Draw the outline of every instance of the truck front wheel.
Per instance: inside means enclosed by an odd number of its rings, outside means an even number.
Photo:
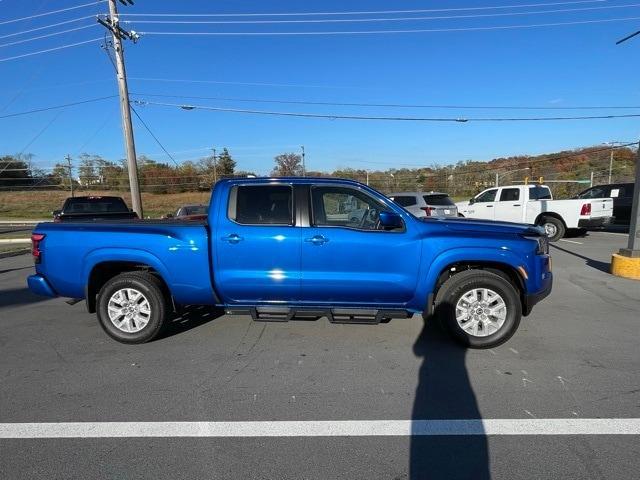
[[[566,229],[563,222],[559,218],[548,216],[546,216],[541,218],[538,224],[544,228],[546,233],[549,238],[549,241],[554,242],[559,240],[564,237]]]
[[[122,343],[136,344],[148,342],[157,337],[165,323],[168,311],[166,299],[162,291],[160,281],[151,274],[144,272],[127,272],[118,275],[107,281],[98,294],[97,301],[97,317],[102,327],[109,336]]]
[[[436,297],[435,312],[446,328],[460,343],[472,348],[491,348],[506,342],[516,331],[519,325],[522,313],[522,308],[518,293],[512,284],[501,276],[482,270],[468,270],[455,275],[443,284]]]

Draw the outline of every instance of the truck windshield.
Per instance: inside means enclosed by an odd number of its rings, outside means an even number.
[[[125,203],[121,198],[113,197],[83,197],[81,198],[71,198],[66,201],[63,211],[66,214],[89,213],[128,213],[129,209]]]

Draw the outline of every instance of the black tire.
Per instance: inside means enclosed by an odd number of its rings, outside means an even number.
[[[101,326],[108,335],[121,343],[134,344],[149,342],[158,336],[164,327],[170,310],[168,306],[168,299],[163,290],[163,283],[152,274],[144,272],[127,272],[118,275],[107,281],[98,294],[97,301],[97,316]],[[109,318],[108,309],[109,300],[117,291],[126,288],[136,289],[148,300],[150,312],[148,322],[141,330],[130,334],[118,328]]]
[[[468,270],[455,275],[446,281],[437,293],[435,304],[435,313],[446,330],[459,342],[468,347],[479,349],[495,347],[505,342],[512,337],[518,328],[522,314],[522,307],[518,292],[511,282],[501,276],[482,270]],[[459,325],[456,316],[456,306],[463,295],[476,288],[489,288],[502,297],[507,310],[504,322],[498,330],[486,336],[475,336],[468,333]]]
[[[565,236],[566,228],[563,222],[559,219],[555,217],[549,216],[543,216],[538,223],[538,224],[547,230],[547,224],[551,230],[555,231],[555,234],[550,235],[547,233],[550,242],[555,242],[559,240]]]

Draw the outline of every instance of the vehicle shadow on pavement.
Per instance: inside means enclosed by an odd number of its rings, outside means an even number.
[[[225,309],[208,306],[185,306],[173,315],[168,324],[158,339],[170,337],[187,331],[219,318],[225,314]]]
[[[424,359],[420,369],[412,416],[413,421],[426,420],[481,419],[474,392],[470,384],[465,363],[466,349],[456,343],[442,331],[436,318],[431,317],[425,323],[422,331],[414,345],[413,350],[415,355]],[[409,480],[449,480],[460,479],[487,480],[491,478],[489,464],[487,437],[482,435],[446,436],[412,435],[411,440],[410,453]]]
[[[10,289],[0,291],[0,308],[32,304],[51,299],[49,297],[41,296],[35,294],[25,287],[26,288]]]
[[[598,261],[577,253],[564,248],[558,246],[552,243],[550,246],[565,253],[569,254],[584,260],[586,265],[595,269],[601,271],[605,273],[610,273],[610,263],[606,262]]]

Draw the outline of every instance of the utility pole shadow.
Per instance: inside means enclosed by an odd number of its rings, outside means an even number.
[[[474,392],[470,384],[465,362],[466,349],[453,342],[441,329],[436,318],[431,317],[425,323],[422,331],[413,347],[415,356],[424,358],[420,370],[412,417],[416,423],[415,434],[419,430],[417,421],[424,420],[481,419]],[[415,435],[411,436],[409,475],[410,480],[453,480],[457,479],[472,480],[487,480],[491,478],[489,464],[487,437],[483,435],[461,435],[457,436]]]

